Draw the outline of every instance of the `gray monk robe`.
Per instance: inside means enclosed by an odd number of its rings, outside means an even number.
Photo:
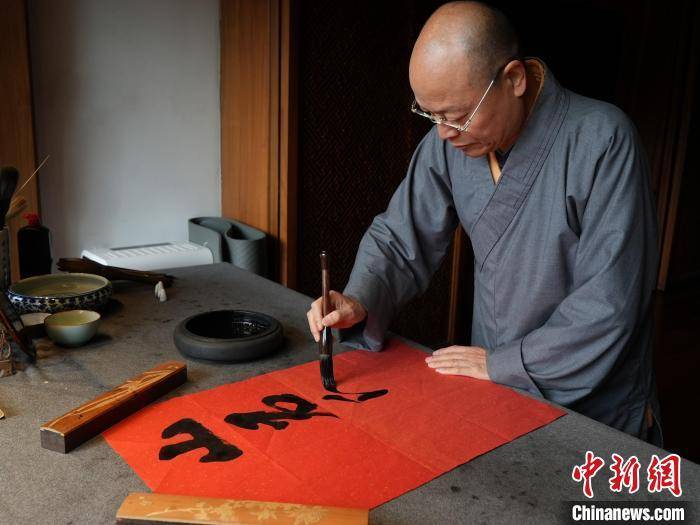
[[[340,332],[341,341],[350,346],[381,350],[388,325],[399,309],[412,297],[424,291],[446,253],[456,227],[462,224],[474,247],[475,269],[472,345],[486,348],[488,372],[492,380],[548,399],[631,434],[646,437],[645,408],[648,402],[658,414],[651,363],[651,297],[657,270],[657,228],[646,159],[633,125],[620,110],[609,104],[581,96],[562,88],[541,62],[530,63],[545,79],[525,126],[503,166],[500,179],[494,184],[487,157],[470,158],[439,138],[436,127],[425,136],[415,152],[407,173],[384,213],[376,217],[361,241],[354,268],[344,293],[359,300],[369,312],[363,324]]]

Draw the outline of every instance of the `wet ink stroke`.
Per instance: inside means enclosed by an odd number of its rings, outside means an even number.
[[[200,423],[190,418],[185,418],[174,423],[162,431],[162,438],[171,438],[183,434],[190,434],[193,439],[174,444],[163,446],[159,453],[159,459],[169,461],[182,454],[205,447],[209,452],[198,460],[203,463],[232,461],[244,453],[236,446],[226,442],[214,434]]]
[[[281,430],[287,427],[289,423],[284,420],[305,420],[315,416],[339,417],[331,413],[325,412],[313,412],[319,406],[293,394],[279,394],[265,397],[261,400],[264,404],[276,410],[276,412],[268,412],[260,411],[245,413],[231,413],[224,418],[226,422],[245,429],[257,430],[260,424],[265,424],[270,426],[276,430]],[[279,403],[291,404],[296,405],[296,409],[290,409],[284,406],[280,406]]]
[[[285,393],[263,397],[261,402],[275,411],[259,411],[243,413],[231,413],[225,417],[223,421],[238,427],[250,430],[258,430],[261,425],[267,425],[276,430],[286,429],[290,420],[307,420],[313,417],[329,417],[338,418],[338,416],[329,412],[315,411],[319,406],[297,395]],[[191,418],[182,418],[164,429],[161,436],[165,439],[172,438],[182,434],[189,434],[193,439],[163,446],[159,453],[159,460],[168,461],[180,455],[202,448],[207,449],[207,453],[198,460],[203,463],[232,461],[243,455],[243,451],[236,446],[225,441],[214,434],[202,424]],[[328,390],[336,393],[325,395],[323,399],[328,400],[358,403],[386,395],[389,389],[384,389],[366,392],[341,392],[334,388]],[[349,399],[345,395],[357,395],[357,399]],[[293,409],[284,405],[294,405]]]
[[[323,396],[323,400],[331,400],[355,403],[359,403],[386,395],[390,391],[387,389],[383,389],[365,392],[341,392],[336,388],[334,389],[327,389],[328,391],[335,392],[335,394],[328,394]],[[344,396],[347,395],[358,395],[357,399],[350,399]]]

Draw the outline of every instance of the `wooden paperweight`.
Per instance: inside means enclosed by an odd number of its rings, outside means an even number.
[[[262,522],[271,525],[297,525],[302,524],[327,525],[368,525],[368,510],[361,509],[287,503],[253,501],[183,496],[151,493],[130,493],[122,504],[117,514],[117,525],[164,525],[187,524],[210,525],[258,525]]]
[[[57,452],[66,453],[110,427],[186,381],[187,377],[187,369],[184,363],[176,361],[170,361],[161,364],[129,380],[112,390],[41,426],[40,430],[42,447]]]

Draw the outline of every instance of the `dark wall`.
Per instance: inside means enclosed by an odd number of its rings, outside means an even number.
[[[700,150],[694,146],[700,144],[700,84],[696,80],[695,89],[695,104],[687,109],[691,113],[689,130],[688,145],[681,183],[669,272],[668,283],[668,292],[673,293],[679,289],[689,287],[700,288],[700,208],[697,203],[697,198],[700,193]]]
[[[398,2],[366,2],[301,2],[301,26],[299,86],[299,139],[300,145],[299,190],[298,288],[303,292],[316,297],[320,292],[318,253],[324,248],[331,256],[332,288],[342,290],[349,276],[360,239],[374,216],[385,209],[395,189],[403,177],[414,148],[430,126],[409,112],[412,95],[407,79],[408,66],[412,45],[423,23],[438,3]],[[444,340],[448,305],[444,298],[448,296],[450,262],[446,261],[426,296],[407,307],[394,327],[397,331],[427,344],[438,345]]]

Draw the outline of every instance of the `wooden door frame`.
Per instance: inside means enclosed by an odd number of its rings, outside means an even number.
[[[0,4],[0,34],[4,35],[0,56],[0,116],[0,164],[17,167],[20,175],[17,188],[22,186],[33,172],[36,166],[31,86],[27,21],[27,9],[25,0],[3,0]],[[12,280],[19,280],[19,272],[16,236],[18,229],[26,223],[22,216],[28,213],[39,213],[40,202],[37,179],[35,178],[20,191],[14,195],[24,197],[27,203],[20,213],[6,222],[10,235],[10,245]]]
[[[271,238],[271,277],[294,289],[296,282],[297,189],[297,115],[296,44],[297,4],[291,0],[221,0],[221,146],[222,214],[265,231]]]

